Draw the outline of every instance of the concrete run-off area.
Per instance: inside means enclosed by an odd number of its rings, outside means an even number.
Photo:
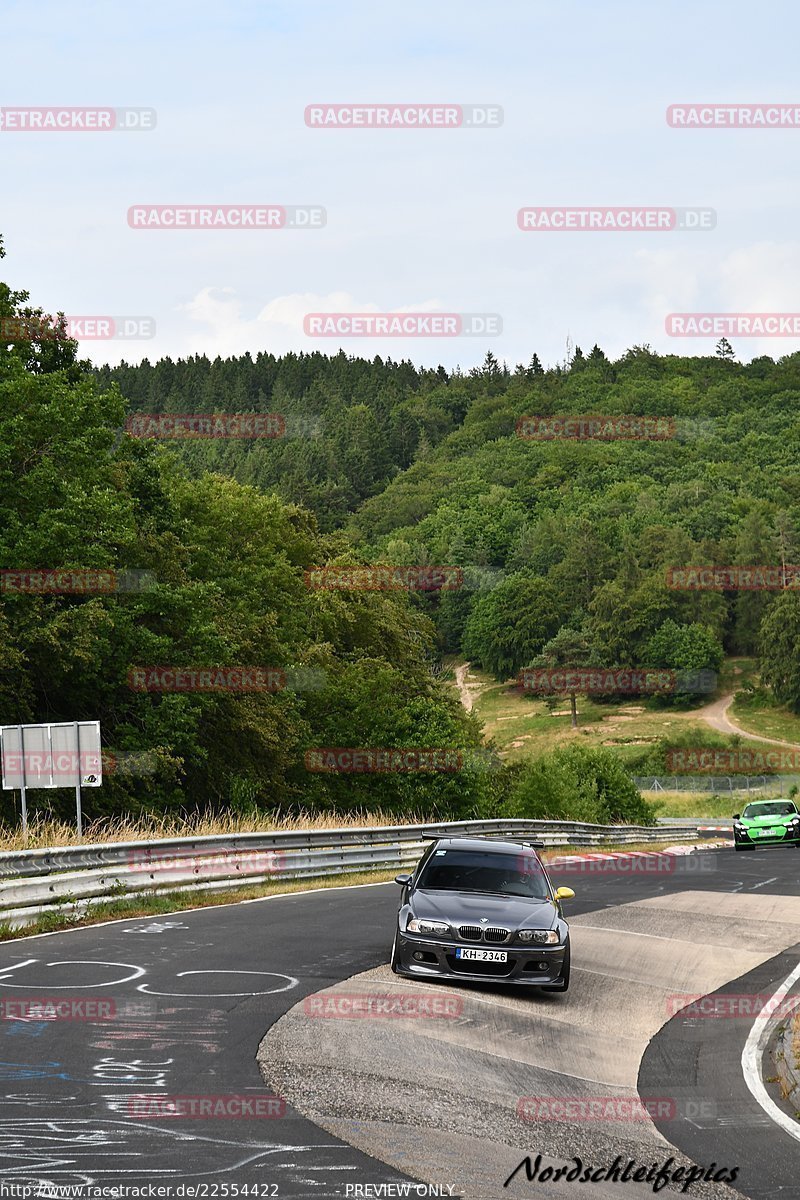
[[[294,1006],[265,1036],[258,1055],[266,1082],[317,1125],[395,1168],[431,1184],[448,1184],[470,1200],[507,1196],[575,1197],[575,1182],[527,1182],[523,1170],[503,1189],[503,1183],[527,1154],[558,1167],[579,1155],[584,1164],[610,1165],[618,1155],[648,1166],[674,1156],[676,1167],[690,1163],[637,1107],[640,1061],[650,1041],[691,998],[712,993],[800,941],[800,897],[703,890],[678,891],[601,907],[571,919],[573,982],[567,995],[429,984],[397,979],[386,966],[361,973],[321,993],[331,999],[326,1020],[308,1004]],[[559,1101],[589,1101],[599,1098],[627,1100],[634,1115],[601,1119],[558,1119]],[[675,1081],[647,1102],[686,1116],[687,1106],[699,1103]],[[595,1183],[591,1196],[615,1198],[653,1195],[652,1183]],[[368,1019],[337,1019],[336,996],[361,995]],[[721,1198],[736,1194],[723,1183],[696,1182],[687,1194]],[[445,997],[439,1016],[420,1017],[410,997]],[[381,1019],[379,999],[388,1005],[406,996],[413,1016]]]

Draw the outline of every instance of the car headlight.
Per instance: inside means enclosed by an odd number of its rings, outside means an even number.
[[[517,936],[520,941],[526,943],[532,943],[540,945],[558,945],[561,939],[557,930],[520,930]]]
[[[734,830],[741,832],[744,831],[745,828],[743,824],[737,822],[735,823],[734,824]]]
[[[444,922],[414,918],[409,921],[406,928],[407,932],[422,934],[445,934],[449,932],[449,925]]]

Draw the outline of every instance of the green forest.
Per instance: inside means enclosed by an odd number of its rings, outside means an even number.
[[[689,565],[796,564],[800,555],[800,354],[740,364],[727,344],[703,357],[662,356],[637,345],[612,362],[598,346],[547,369],[536,356],[510,370],[489,352],[480,366],[464,370],[316,353],[150,361],[110,368],[81,361],[75,342],[38,333],[28,295],[0,283],[0,319],[27,332],[0,342],[0,563],[7,571],[66,568],[128,572],[144,581],[140,588],[100,595],[0,593],[0,701],[3,723],[99,718],[110,754],[146,756],[147,770],[118,770],[85,799],[91,815],[144,811],[336,810],[460,817],[507,814],[645,821],[652,814],[618,762],[606,750],[571,746],[552,762],[503,767],[441,673],[443,656],[459,654],[502,681],[533,665],[649,666],[689,671],[719,668],[725,654],[760,655],[762,676],[779,700],[800,711],[800,606],[796,591],[679,590],[668,584],[669,569]],[[156,664],[185,668],[259,666],[285,671],[286,686],[274,692],[147,692],[130,687],[131,668]],[[282,437],[166,440],[131,435],[131,416],[157,413],[281,414]],[[321,747],[457,749],[464,759],[460,770],[348,774],[308,770],[309,754]],[[524,417],[580,414],[666,417],[673,433],[657,440],[535,440],[522,435]],[[457,569],[458,586],[428,590],[308,587],[309,571],[360,565]],[[4,792],[2,817],[13,820],[12,799]],[[681,694],[662,697],[665,705],[691,702]]]

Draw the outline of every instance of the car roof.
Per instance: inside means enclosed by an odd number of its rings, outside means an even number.
[[[535,854],[537,850],[529,844],[523,841],[518,842],[489,838],[446,836],[436,840],[435,845],[439,848],[447,848],[467,850],[492,851],[510,853],[519,853],[522,848]]]
[[[776,797],[776,798],[748,801],[746,807],[757,805],[780,803],[787,803],[796,807],[796,802],[792,798],[786,797]]]

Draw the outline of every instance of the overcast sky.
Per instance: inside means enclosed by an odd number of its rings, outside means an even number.
[[[680,130],[667,125],[666,107],[681,102],[799,102],[797,1],[645,4],[638,0],[443,0],[397,4],[308,0],[139,0],[135,3],[3,0],[1,105],[5,106],[130,106],[156,109],[158,126],[151,132],[0,132],[0,225],[7,251],[1,275],[48,311],[152,317],[157,334],[149,340],[82,342],[81,352],[97,361],[308,349],[411,358],[419,364],[473,367],[489,348],[512,365],[537,352],[545,363],[563,360],[568,335],[587,352],[597,342],[613,357],[640,342],[666,353],[711,353],[716,339],[670,339],[663,324],[669,312],[792,312],[800,310],[797,211],[800,128]],[[313,338],[303,333],[304,314],[326,311],[492,313],[502,316],[503,332],[490,338]],[[306,105],[325,102],[487,104],[503,108],[500,127],[425,129],[313,129],[303,122]],[[600,206],[710,207],[718,216],[711,231],[521,232],[516,217],[522,206]],[[325,228],[305,230],[132,229],[126,216],[131,205],[321,205],[328,213]],[[798,338],[732,339],[739,358],[796,352]]]

